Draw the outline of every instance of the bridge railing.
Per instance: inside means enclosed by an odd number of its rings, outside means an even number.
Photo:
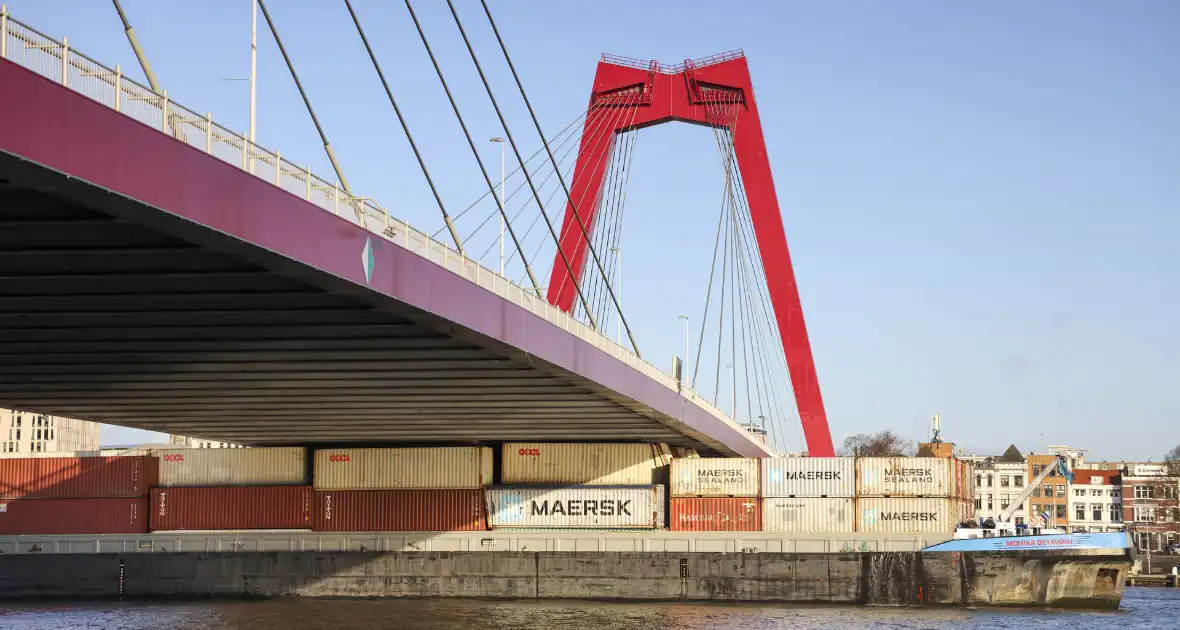
[[[615,341],[589,327],[541,298],[412,226],[393,217],[372,199],[348,195],[336,182],[327,181],[313,174],[310,167],[293,164],[277,150],[271,150],[250,141],[246,135],[217,124],[209,113],[200,114],[173,101],[165,89],[159,93],[124,75],[121,67],[110,68],[71,48],[65,36],[60,42],[9,16],[6,6],[0,5],[0,58],[7,59],[229,164],[236,166],[323,209],[352,222],[487,289],[589,343],[671,389],[678,389],[677,380]],[[681,391],[708,413],[739,428],[731,418],[684,386]]]

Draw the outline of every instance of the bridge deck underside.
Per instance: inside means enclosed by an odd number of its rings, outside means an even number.
[[[690,438],[563,375],[462,340],[423,323],[423,313],[405,317],[322,289],[53,195],[0,178],[0,405],[178,434],[205,436],[252,444],[357,442],[362,441],[472,443],[506,440],[650,440],[712,450],[712,445]]]

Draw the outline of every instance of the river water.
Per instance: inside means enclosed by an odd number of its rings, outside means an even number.
[[[299,628],[401,628],[417,630],[551,630],[573,628],[580,630],[668,630],[818,628],[837,630],[847,628],[960,628],[1046,630],[1059,628],[1077,630],[1113,628],[1176,629],[1180,624],[1180,588],[1128,588],[1120,610],[1108,612],[877,608],[749,604],[741,605],[662,603],[637,604],[572,601],[489,601],[449,599],[425,600],[282,599],[265,601],[145,602],[93,602],[0,604],[0,629],[57,630],[80,628],[119,630],[192,630],[205,629],[284,630]]]

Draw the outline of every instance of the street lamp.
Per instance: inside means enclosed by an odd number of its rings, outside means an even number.
[[[725,366],[730,372],[731,376],[731,409],[730,418],[736,420],[736,370],[734,369],[734,365],[730,364]]]
[[[615,266],[612,280],[612,284],[620,310],[621,308],[621,247],[612,247],[609,251],[615,255]],[[621,313],[616,313],[616,342],[621,344]]]
[[[500,206],[501,210],[500,225],[499,248],[499,273],[503,278],[505,273],[504,256],[505,217],[506,211],[504,207],[505,155],[505,140],[501,137],[492,137],[488,141],[500,144],[501,150],[501,172],[500,195]]]
[[[687,370],[687,365],[689,361],[689,318],[685,315],[681,315],[676,318],[683,321],[684,325],[685,337],[684,370]]]

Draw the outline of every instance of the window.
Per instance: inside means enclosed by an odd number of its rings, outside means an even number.
[[[993,475],[989,474],[988,476],[987,474],[987,487],[993,487]]]
[[[1115,504],[1109,504],[1110,522],[1121,522],[1122,520],[1121,507]]]
[[[1056,496],[1062,498],[1066,497],[1066,486],[1062,484],[1057,484],[1057,492]]]
[[[1101,504],[1091,504],[1092,521],[1099,521],[1103,520],[1103,512]]]
[[[975,507],[978,511],[982,509],[982,499],[978,497],[975,500]]]
[[[1083,497],[1087,494],[1086,493],[1084,489],[1075,489],[1074,494],[1074,496],[1079,497]]]
[[[1056,514],[1057,518],[1062,519],[1066,518],[1067,506],[1063,504],[1057,504],[1056,507]]]
[[[1144,486],[1140,485],[1138,486],[1134,486],[1134,498],[1139,499],[1148,499],[1152,498],[1152,492],[1153,488],[1150,486]],[[18,440],[19,438],[19,431],[18,433]]]
[[[1044,468],[1040,465],[1033,465],[1032,468],[1032,474],[1034,477],[1040,474],[1043,469]]]
[[[987,509],[991,512],[994,508],[993,499],[993,495],[989,494],[987,496]]]
[[[1090,492],[1090,496],[1101,496],[1103,495],[1103,491],[1099,489],[1092,489]]]
[[[1053,497],[1053,485],[1044,485],[1044,497]]]
[[[1085,521],[1085,504],[1076,504],[1075,509],[1075,520],[1080,521]]]
[[[1000,487],[1010,487],[1010,476],[1006,475],[1000,475]]]
[[[1134,506],[1133,511],[1133,519],[1136,521],[1156,521],[1155,512],[1155,506]]]
[[[1017,474],[1019,475],[1014,475],[1013,480],[1013,485],[1016,487],[1024,487],[1023,475]]]
[[[979,474],[976,475],[975,483],[976,487],[982,487],[982,483],[981,482],[982,476]]]
[[[1040,486],[1037,486],[1033,488],[1032,495],[1030,496],[1036,497],[1040,497],[1041,495],[1041,490]]]

